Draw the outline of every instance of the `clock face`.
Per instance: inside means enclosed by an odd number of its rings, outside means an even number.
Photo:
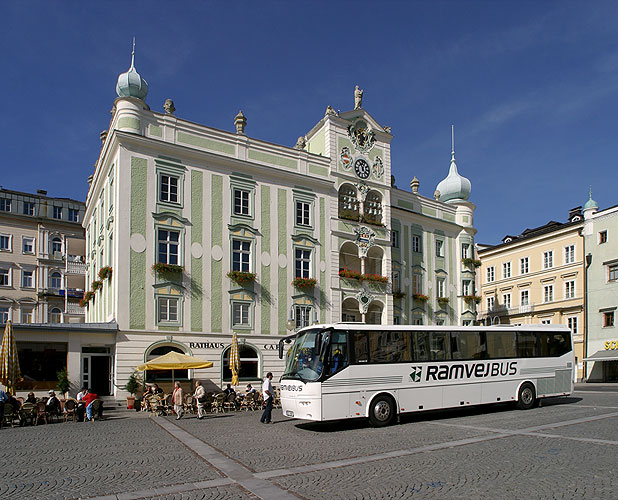
[[[362,179],[367,179],[370,174],[370,167],[367,161],[359,157],[354,164],[355,172],[358,177]]]

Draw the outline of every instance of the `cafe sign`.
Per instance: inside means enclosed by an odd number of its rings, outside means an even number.
[[[189,349],[213,349],[222,350],[231,345],[221,342],[189,342]],[[264,344],[262,347],[263,350],[271,351],[272,350],[278,350],[278,344]]]
[[[610,341],[606,341],[604,344],[605,351],[606,350],[618,350],[618,340],[612,340]]]

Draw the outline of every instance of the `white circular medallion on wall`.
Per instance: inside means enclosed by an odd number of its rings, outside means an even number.
[[[191,249],[192,257],[198,259],[202,257],[203,255],[203,249],[202,245],[198,242],[194,242],[191,247]]]
[[[278,263],[280,268],[282,268],[282,269],[287,267],[287,256],[284,254],[279,254],[278,259]]]
[[[137,233],[133,233],[130,238],[130,244],[131,248],[134,252],[141,253],[145,251],[146,247],[146,241],[144,235]]]
[[[326,265],[325,261],[321,261],[320,264],[320,272],[324,272],[326,269]]]
[[[261,262],[263,266],[269,267],[271,262],[270,256],[268,252],[263,252],[261,256]]]
[[[402,279],[404,286],[409,286],[410,284],[410,279],[406,277]]]
[[[216,261],[220,261],[222,259],[223,255],[223,251],[221,247],[222,246],[216,245],[212,247],[211,255],[212,259]]]

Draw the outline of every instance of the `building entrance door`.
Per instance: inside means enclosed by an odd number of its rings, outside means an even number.
[[[100,396],[109,396],[112,392],[111,384],[112,380],[112,359],[109,347],[82,347],[82,385],[87,387]]]

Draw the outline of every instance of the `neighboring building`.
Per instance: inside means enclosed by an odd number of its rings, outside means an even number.
[[[479,280],[482,296],[480,306],[479,320],[487,324],[567,324],[573,332],[575,353],[578,364],[578,379],[582,376],[584,325],[584,304],[583,241],[580,234],[583,223],[581,207],[571,209],[567,222],[563,223],[553,221],[533,229],[527,229],[517,236],[508,235],[503,238],[502,243],[494,246],[478,245],[478,254],[481,264]]]
[[[618,382],[618,331],[616,326],[618,301],[618,205],[599,211],[596,202],[590,198],[584,207],[584,216],[585,220],[583,229],[586,270],[586,288],[587,292],[586,319],[587,326],[586,345],[586,380],[591,381]]]
[[[245,136],[246,119],[240,111],[235,118],[235,133],[210,128],[178,118],[171,100],[166,100],[163,113],[152,111],[146,103],[147,84],[132,67],[119,77],[109,130],[101,134],[103,143],[87,197],[84,224],[86,234],[87,282],[95,287],[88,294],[87,323],[117,325],[117,335],[91,335],[89,344],[69,344],[68,359],[87,358],[95,349],[110,367],[109,391],[117,394],[137,365],[173,349],[215,362],[212,369],[174,372],[175,379],[202,378],[219,385],[231,380],[228,362],[232,332],[239,334],[242,382],[259,380],[268,370],[281,375],[284,363],[277,356],[277,344],[283,336],[309,324],[349,321],[375,323],[465,324],[474,321],[475,310],[461,297],[463,282],[473,294],[474,270],[461,264],[461,254],[474,248],[473,204],[467,201],[471,183],[457,173],[453,152],[449,175],[438,187],[435,200],[419,196],[416,178],[411,193],[396,189],[391,180],[390,129],[382,127],[361,107],[362,91],[355,90],[355,110],[339,113],[329,106],[323,118],[291,149]],[[86,382],[89,374],[71,364],[68,373],[74,384]],[[170,373],[148,371],[148,379],[169,383]]]

